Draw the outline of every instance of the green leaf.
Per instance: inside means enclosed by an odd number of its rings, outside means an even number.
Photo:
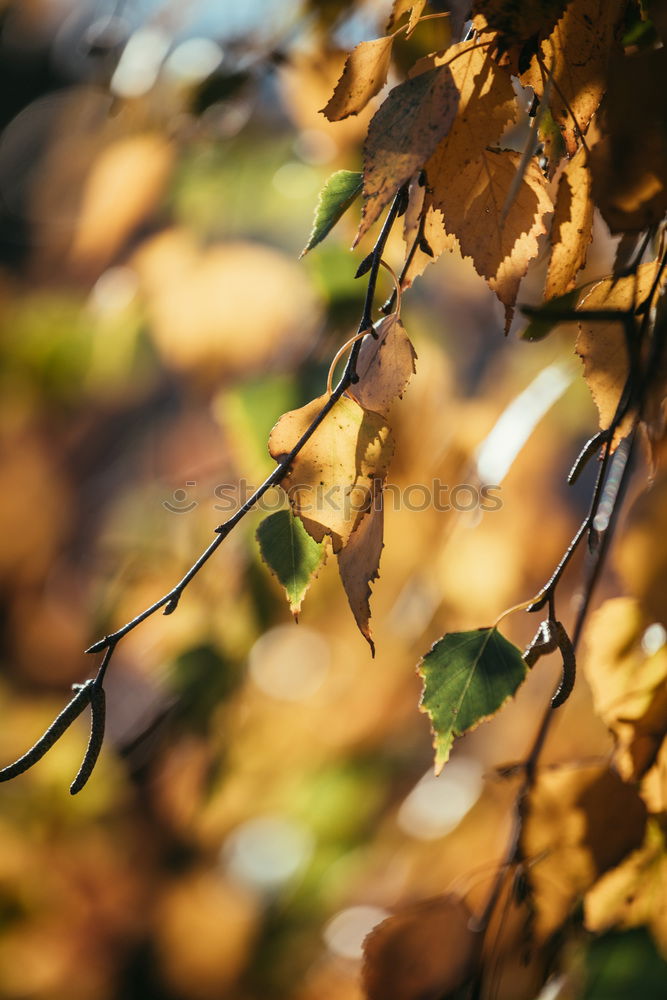
[[[316,542],[306,531],[301,522],[287,510],[282,510],[268,516],[261,522],[257,530],[257,538],[263,560],[284,587],[292,612],[296,618],[300,611],[303,599],[313,577],[324,560],[325,552],[325,543]]]
[[[642,926],[623,933],[610,933],[592,941],[586,954],[585,973],[585,986],[581,994],[582,1000],[625,1000],[630,997],[640,997],[644,1000],[662,1000],[665,995],[665,985],[667,981],[667,963],[658,951],[647,929]]]
[[[302,257],[322,241],[361,192],[363,179],[362,173],[345,170],[340,170],[330,176],[326,182],[318,197],[312,229],[309,239],[300,256]]]
[[[436,775],[441,771],[449,756],[454,738],[464,733],[495,713],[516,690],[525,678],[527,669],[520,650],[501,635],[494,626],[465,632],[449,633],[437,642],[423,659],[418,668],[424,682],[424,687],[420,707],[430,718],[434,739]]]

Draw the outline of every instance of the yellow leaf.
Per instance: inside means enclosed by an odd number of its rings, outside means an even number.
[[[432,67],[448,66],[459,98],[457,115],[446,138],[442,141],[426,167],[429,183],[444,167],[447,162],[455,161],[458,167],[465,166],[469,160],[479,157],[486,147],[494,144],[501,136],[508,124],[515,119],[517,108],[510,74],[507,68],[498,66],[488,53],[495,36],[486,34],[480,41],[488,41],[489,45],[481,45],[479,40],[459,43],[434,56],[428,56],[418,62],[411,71],[411,76],[421,73]]]
[[[574,287],[578,272],[585,264],[588,247],[592,239],[593,203],[591,196],[591,176],[588,168],[586,151],[582,146],[567,164],[559,179],[551,237],[552,248],[545,288],[545,298],[549,299],[563,295]]]
[[[364,204],[360,228],[355,241],[355,246],[377,219],[386,205],[400,187],[420,169],[450,128],[458,105],[458,92],[448,65],[430,67],[424,72],[410,78],[392,90],[371,121],[364,149]]]
[[[552,74],[549,103],[552,115],[562,132],[568,154],[573,155],[577,148],[579,132],[585,133],[591,119],[599,105],[607,85],[607,70],[615,45],[620,19],[625,7],[624,0],[571,0],[551,35],[541,43],[541,58],[547,74]],[[536,55],[527,72],[520,78],[524,86],[532,86],[538,98],[542,99],[546,84],[546,75]]]
[[[522,44],[539,33],[543,37],[553,26],[565,6],[566,0],[521,0],[521,2],[508,2],[508,0],[475,0],[472,11],[482,13],[490,28],[497,30],[507,44]]]
[[[606,874],[586,895],[584,906],[586,928],[595,933],[602,933],[614,927],[628,928],[647,925],[663,953],[667,956],[667,853],[664,834],[658,822],[649,820],[645,844],[638,850],[634,852],[619,866]]]
[[[522,853],[528,863],[528,875],[535,907],[535,934],[541,939],[556,931],[564,922],[579,899],[605,871],[616,865],[642,843],[646,822],[646,808],[635,789],[623,782],[615,772],[599,766],[563,766],[541,772],[527,802],[527,813],[521,836]]]
[[[358,114],[374,96],[378,94],[385,84],[390,64],[393,39],[389,36],[362,42],[349,54],[342,74],[328,103],[322,112],[331,122],[343,120],[351,115]]]
[[[425,242],[433,254],[429,254],[422,248],[418,247],[414,253],[412,259],[404,277],[403,288],[409,288],[417,277],[421,275],[429,264],[434,262],[446,251],[453,251],[459,248],[457,239],[446,232],[441,211],[433,207],[430,194],[420,201],[420,210],[422,217],[422,229]],[[418,217],[414,223],[408,219],[406,212],[405,239],[408,251],[417,235]],[[418,189],[424,193],[423,188]]]
[[[621,321],[589,322],[581,321],[575,348],[584,365],[584,376],[598,410],[601,430],[609,427],[614,417],[628,374],[629,365],[625,334]],[[642,264],[636,274],[617,279],[609,278],[597,283],[581,301],[579,307],[582,311],[602,309],[609,310],[627,310],[640,305],[649,294],[657,272],[657,261]],[[648,421],[660,431],[662,397],[664,393],[664,378],[656,386],[651,404],[645,412]],[[615,440],[616,444],[628,433],[634,417],[634,411],[629,411],[619,427]]]
[[[379,577],[379,563],[383,546],[384,518],[383,509],[382,482],[375,480],[370,510],[350,536],[346,546],[338,554],[338,561],[340,576],[357,624],[362,634],[367,640],[374,656],[374,646],[370,626],[370,609],[371,583]]]
[[[544,178],[535,162],[530,162],[502,226],[501,213],[519,164],[520,153],[485,150],[475,159],[467,162],[461,159],[458,149],[447,140],[449,155],[442,157],[439,151],[427,167],[429,183],[433,190],[433,205],[442,212],[447,232],[457,237],[463,254],[470,257],[478,273],[484,277],[506,308],[506,332],[509,326],[520,282],[538,249],[538,237],[546,231],[544,217],[552,209]]]
[[[377,339],[369,334],[363,338],[357,363],[358,383],[347,392],[365,409],[387,416],[395,399],[403,394],[415,369],[416,354],[399,318],[394,314],[386,317],[377,324],[375,331]]]
[[[624,530],[615,550],[615,564],[627,591],[637,598],[646,617],[649,622],[667,624],[665,609],[667,605],[667,547],[661,541],[667,537],[667,475],[664,471],[649,489],[636,500],[628,515]]]
[[[641,640],[648,624],[639,603],[632,598],[625,597],[607,601],[592,618],[586,634],[588,651],[584,661],[584,672],[592,692],[595,711],[615,737],[615,762],[621,776],[627,780],[638,780],[654,762],[667,731],[667,646],[663,646],[650,656],[642,650]]]
[[[390,16],[386,29],[388,33],[394,30],[403,16],[409,13],[407,36],[414,30],[423,12],[426,5],[426,0],[394,0]]]
[[[447,997],[467,982],[475,967],[481,937],[470,928],[472,916],[465,903],[453,896],[449,895],[421,901],[403,908],[374,928],[364,943],[363,983],[368,1000],[422,1000],[427,997]]]
[[[325,535],[331,535],[334,552],[339,552],[370,508],[374,478],[384,480],[393,451],[393,442],[389,428],[381,415],[364,411],[355,400],[344,397],[338,401],[294,460],[282,484],[288,495],[293,511],[301,518],[305,528],[316,541],[322,541]],[[322,396],[299,409],[284,414],[273,428],[269,440],[269,453],[277,461],[290,452],[324,406],[328,397]]]

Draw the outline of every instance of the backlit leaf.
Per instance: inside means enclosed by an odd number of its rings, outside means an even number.
[[[472,11],[483,15],[490,28],[498,31],[505,43],[511,45],[525,42],[538,34],[542,36],[550,32],[564,8],[566,0],[475,0]]]
[[[339,552],[370,507],[373,479],[384,479],[393,453],[393,442],[389,428],[382,415],[364,411],[355,400],[343,397],[336,403],[295,459],[282,483],[287,492],[294,513],[300,516],[307,531],[316,541],[321,542],[326,534],[331,536],[334,551]],[[327,396],[322,396],[303,407],[283,415],[274,427],[269,438],[269,451],[276,461],[289,452],[310,426],[327,401]]]
[[[394,0],[389,20],[386,29],[388,33],[394,30],[404,15],[409,14],[407,34],[409,35],[415,28],[423,12],[426,5],[426,0]]]
[[[369,334],[363,339],[357,363],[358,382],[347,392],[365,409],[387,416],[395,399],[403,394],[415,369],[416,354],[399,318],[393,314],[381,320],[375,328],[377,339]]]
[[[420,707],[430,718],[434,739],[436,774],[441,771],[449,756],[454,739],[494,714],[516,690],[525,678],[527,669],[520,650],[500,634],[494,626],[465,632],[449,633],[437,642],[422,660],[418,668],[425,684]]]
[[[325,545],[316,541],[307,533],[300,520],[292,515],[290,511],[282,510],[271,514],[260,523],[256,534],[262,558],[283,586],[289,602],[291,612],[297,617],[301,609],[301,604],[310,584],[320,567],[325,557]]]
[[[375,482],[370,510],[350,536],[346,546],[338,554],[338,562],[340,575],[355,620],[362,634],[367,640],[374,656],[374,646],[370,626],[370,609],[371,583],[378,578],[380,557],[383,547],[384,519],[382,489],[382,482]]]
[[[313,227],[307,243],[300,255],[302,257],[324,239],[361,192],[362,188],[362,174],[358,172],[340,170],[330,176],[319,194],[314,216]]]
[[[467,162],[461,158],[458,150],[447,141],[449,156],[442,157],[439,151],[427,167],[429,182],[433,190],[433,205],[442,212],[447,232],[457,236],[463,255],[471,257],[477,272],[484,277],[505,307],[507,332],[521,280],[538,250],[538,237],[546,231],[545,217],[551,210],[551,202],[543,176],[535,160],[528,165],[515,198],[502,223],[501,212],[519,165],[520,154],[514,152],[484,150],[478,158]]]
[[[444,65],[429,69],[394,88],[371,120],[364,150],[364,206],[362,220],[355,244],[365,234],[400,187],[424,164],[451,126],[457,109],[459,97],[449,66]]]
[[[593,205],[591,194],[591,178],[587,162],[587,152],[582,146],[567,164],[559,179],[551,237],[552,248],[545,288],[545,298],[550,299],[564,295],[574,287],[578,272],[585,264],[588,247],[592,239]]]
[[[346,61],[343,73],[337,84],[332,96],[322,113],[332,122],[341,120],[351,115],[359,113],[366,105],[385,85],[390,63],[393,39],[389,36],[362,42],[351,52]]]

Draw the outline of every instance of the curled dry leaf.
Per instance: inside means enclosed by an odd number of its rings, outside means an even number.
[[[441,157],[439,150],[427,168],[434,206],[442,212],[447,231],[457,237],[464,256],[471,257],[477,272],[484,277],[505,307],[506,317],[505,330],[509,328],[520,283],[538,249],[538,237],[546,231],[545,217],[552,207],[543,175],[534,161],[528,165],[519,189],[502,225],[500,216],[519,164],[520,154],[508,151],[484,150],[475,160],[468,161],[462,168],[458,153],[452,146],[449,157]]]
[[[384,519],[382,490],[384,485],[377,479],[374,484],[370,510],[353,532],[344,548],[338,554],[338,563],[340,575],[350,606],[359,629],[368,642],[374,655],[375,649],[370,626],[371,613],[370,608],[371,583],[379,577],[379,564],[383,545]]]
[[[447,134],[456,114],[459,96],[448,65],[432,68],[404,82],[392,90],[371,121],[364,149],[364,205],[361,225],[355,241],[355,245],[378,218],[384,208],[397,191],[428,159],[441,139]]]
[[[646,806],[636,790],[623,782],[616,772],[597,766],[563,766],[541,772],[527,802],[527,811],[521,834],[521,849],[528,866],[527,871],[535,908],[535,933],[538,939],[545,939],[563,924],[578,901],[603,873],[616,865],[642,843],[646,824]]]
[[[370,507],[373,480],[384,480],[393,452],[393,440],[388,426],[381,415],[363,410],[355,400],[344,397],[339,399],[294,460],[282,483],[287,492],[293,511],[300,517],[310,536],[320,543],[326,535],[331,535],[334,552],[340,551]],[[311,425],[328,400],[323,395],[301,408],[284,414],[274,427],[269,438],[269,451],[274,460],[279,461],[289,452]]]
[[[574,287],[578,273],[585,264],[588,248],[592,238],[593,206],[591,195],[591,177],[587,162],[588,152],[582,146],[566,165],[559,179],[550,240],[552,247],[545,288],[545,298],[550,299],[566,294]]]
[[[540,50],[542,65],[536,54],[521,80],[524,86],[532,86],[539,99],[543,96],[546,84],[546,73],[552,73],[553,79],[549,101],[552,116],[562,132],[568,154],[573,155],[578,147],[581,132],[585,134],[593,115],[599,106],[606,88],[607,71],[625,5],[624,0],[571,0],[550,36],[542,42]]]
[[[375,328],[377,340],[370,334],[363,338],[357,364],[359,382],[347,391],[364,409],[387,416],[395,399],[403,394],[415,370],[416,353],[398,316],[393,314],[381,320]]]
[[[588,650],[584,663],[584,671],[592,692],[595,711],[612,733],[615,740],[615,764],[624,780],[638,780],[652,765],[667,733],[667,646],[663,646],[651,655],[643,651],[641,641],[647,622],[638,602],[631,598],[624,597],[607,601],[594,615],[586,633]]]
[[[363,110],[368,103],[385,85],[390,64],[393,40],[390,36],[362,42],[354,48],[347,58],[343,72],[327,105],[321,110],[330,122],[342,120]]]
[[[368,1000],[419,1000],[448,997],[463,986],[473,974],[481,945],[481,936],[471,929],[472,914],[463,901],[451,894],[425,900],[403,908],[374,928],[364,942],[363,983]]]
[[[629,360],[623,324],[619,321],[603,322],[586,322],[582,319],[575,348],[584,365],[584,376],[598,410],[601,430],[609,427],[615,415],[629,372]],[[657,274],[658,263],[654,261],[640,266],[636,274],[616,279],[609,278],[597,283],[580,302],[580,310],[629,310],[642,304],[649,294]],[[657,436],[662,430],[662,406],[667,372],[657,378],[645,411],[645,416],[650,434],[653,428]],[[619,426],[615,439],[615,445],[628,433],[634,418],[634,411],[629,411]]]
[[[388,21],[386,31],[391,32],[396,28],[401,19],[405,14],[409,14],[407,30],[408,36],[415,28],[423,12],[426,5],[426,0],[394,0],[390,16]]]

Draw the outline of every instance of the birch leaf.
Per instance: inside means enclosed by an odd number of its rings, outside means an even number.
[[[363,408],[387,417],[395,399],[403,394],[415,370],[416,353],[399,318],[394,313],[381,320],[375,327],[377,339],[369,334],[362,340],[357,366],[360,381],[347,391]]]
[[[472,258],[475,268],[487,281],[506,308],[506,333],[509,328],[519,286],[531,260],[538,254],[538,237],[546,231],[544,218],[552,209],[544,178],[534,160],[529,164],[515,198],[502,225],[499,219],[519,163],[520,153],[484,150],[479,157],[464,163],[453,146],[447,159],[440,157],[427,169],[430,183],[433,189],[433,205],[442,212],[447,232],[457,237],[463,254]]]
[[[591,176],[588,168],[586,151],[582,146],[567,164],[559,179],[551,235],[552,248],[545,288],[545,298],[549,299],[564,295],[573,288],[579,271],[585,264],[588,247],[592,239],[593,205],[591,194]]]
[[[397,26],[401,19],[405,14],[409,14],[407,32],[406,37],[410,35],[417,25],[426,5],[426,0],[394,0],[391,12],[386,29],[387,33],[392,32]]]
[[[404,82],[392,90],[371,121],[364,149],[364,206],[361,225],[355,241],[355,245],[368,230],[397,191],[429,158],[452,124],[458,104],[458,93],[448,66],[443,65],[428,70]]]
[[[384,519],[383,508],[382,485],[381,481],[375,481],[370,510],[351,535],[346,546],[338,554],[338,562],[340,575],[352,611],[359,629],[368,642],[374,655],[375,650],[370,627],[371,614],[370,609],[371,583],[379,577],[379,563],[383,545]]]
[[[571,0],[550,36],[541,43],[541,59],[548,72],[554,74],[549,103],[552,115],[562,132],[568,154],[573,156],[579,143],[578,131],[585,133],[593,115],[599,106],[606,88],[607,71],[625,4],[624,0]],[[545,74],[536,56],[521,80],[524,86],[532,86],[539,99],[543,96],[545,85]]]
[[[629,364],[625,333],[621,321],[587,322],[582,318],[575,348],[584,365],[584,376],[598,410],[601,430],[609,427],[614,416],[628,375]],[[609,278],[597,283],[580,302],[581,311],[601,309],[627,310],[642,303],[649,293],[656,275],[656,261],[641,265],[636,274],[617,279]],[[657,384],[654,398],[645,411],[648,420],[653,423],[660,422],[660,411],[665,383],[664,379]],[[616,444],[627,434],[632,423],[633,413],[629,411],[617,431]]]
[[[322,112],[330,122],[340,121],[363,110],[368,103],[385,85],[390,64],[393,39],[389,36],[359,43],[348,56],[341,76],[329,101]]]
[[[301,258],[324,239],[361,192],[362,188],[362,173],[341,169],[330,176],[319,194],[314,217],[312,230],[307,243],[300,255]]]
[[[263,560],[284,588],[292,614],[298,619],[303,599],[312,581],[325,559],[325,544],[317,542],[307,533],[300,520],[286,510],[280,510],[270,515],[260,523],[256,535]]]
[[[473,7],[474,13],[483,15],[490,28],[499,32],[506,45],[521,44],[538,34],[543,35],[551,31],[557,19],[562,13],[566,0],[521,0],[521,2],[508,2],[508,0],[475,0]]]
[[[373,480],[385,478],[393,450],[393,441],[388,425],[380,414],[364,411],[355,400],[343,396],[337,402],[296,457],[282,483],[294,512],[299,516],[311,537],[320,543],[326,535],[331,535],[334,551],[339,552],[370,508]],[[284,414],[274,427],[269,438],[269,452],[277,462],[289,452],[310,426],[327,401],[328,396],[322,396],[301,408]]]
[[[420,708],[429,715],[434,736],[435,762],[436,775],[440,772],[449,757],[454,738],[461,735],[496,713],[505,701],[511,697],[525,678],[527,669],[520,650],[500,634],[494,626],[465,632],[449,633],[437,642],[422,660],[418,669],[425,683]]]

